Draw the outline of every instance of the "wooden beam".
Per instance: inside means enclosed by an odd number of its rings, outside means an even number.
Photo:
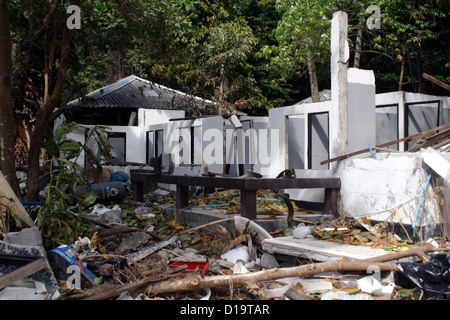
[[[432,134],[436,132],[437,131],[445,129],[450,127],[450,124],[446,124],[441,126],[419,133],[399,139],[382,144],[376,146],[375,148],[381,148],[401,142],[409,141],[418,139],[423,138]],[[340,160],[343,160],[351,157],[357,155],[365,153],[370,152],[370,148],[366,148],[361,150],[350,153],[343,155],[330,159],[320,162],[321,165]]]
[[[28,264],[20,268],[15,270],[0,277],[0,290],[4,288],[10,284],[14,282],[24,278],[42,269],[47,267],[47,266],[45,258],[41,258]]]
[[[24,224],[29,227],[36,227],[32,219],[28,213],[25,209],[15,193],[9,184],[2,172],[0,170],[0,205],[10,209],[13,213],[19,217]]]
[[[437,85],[447,90],[448,91],[450,91],[450,85],[447,84],[441,81],[426,73],[423,73],[422,76],[423,78],[428,80]]]

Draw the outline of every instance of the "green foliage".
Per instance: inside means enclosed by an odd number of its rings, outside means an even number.
[[[66,136],[77,128],[71,123],[62,126],[57,132],[54,139],[47,140],[47,151],[51,158],[51,180],[42,195],[45,199],[42,207],[38,214],[37,224],[41,229],[42,234],[47,246],[72,243],[82,234],[86,232],[86,225],[80,221],[79,217],[68,211],[70,205],[78,205],[79,212],[95,203],[98,197],[96,193],[90,190],[90,183],[84,174],[84,170],[77,162],[83,151],[88,161],[95,163],[95,168],[101,172],[101,163],[90,147],[94,142],[100,153],[106,160],[111,158],[111,146],[106,137],[109,128],[98,126],[88,132],[84,145]]]
[[[317,61],[321,61],[330,55],[330,38],[332,11],[332,7],[331,2],[327,0],[305,1],[277,0],[277,9],[284,13],[276,31],[276,36],[282,48],[282,58],[287,58],[287,55],[291,55],[300,62],[304,62],[306,58],[306,52],[312,53]]]
[[[374,70],[377,81],[377,92],[396,91],[400,81],[401,67],[404,66],[404,90],[418,92],[425,92],[437,94],[446,94],[441,90],[427,86],[422,77],[422,72],[427,72],[441,79],[448,79],[448,71],[445,67],[445,62],[450,61],[450,57],[444,43],[448,43],[450,28],[448,18],[448,1],[393,0],[374,0],[366,3],[366,7],[372,4],[376,5],[380,8],[381,20],[381,29],[368,30],[365,24],[371,13],[358,12],[357,8],[352,7],[352,17],[359,17],[364,33],[364,40],[362,50],[362,60],[363,64],[361,67]],[[353,22],[354,28],[359,22]],[[395,74],[393,82],[391,76]],[[352,1],[343,1],[349,3]]]
[[[228,0],[126,0],[89,0],[81,2],[82,29],[72,31],[72,53],[66,95],[76,83],[86,84],[83,90],[74,94],[80,96],[131,74],[137,75],[173,88],[209,99],[213,96],[215,87],[222,88],[222,98],[230,104],[243,105],[246,112],[253,114],[265,114],[269,108],[307,97],[310,93],[306,71],[306,52],[312,53],[317,65],[317,75],[321,89],[329,85],[329,40],[331,15],[334,10],[345,10],[349,16],[349,34],[351,49],[355,49],[356,32],[360,27],[364,30],[360,68],[375,70],[378,92],[397,90],[402,63],[406,62],[405,85],[411,91],[419,91],[420,71],[426,72],[445,82],[450,82],[448,43],[449,29],[448,0],[374,0],[362,2],[351,0],[325,0],[303,1],[279,0],[244,0],[239,2]],[[58,52],[62,26],[52,29],[56,22],[66,18],[65,7],[69,2],[64,0],[51,21],[44,27],[45,31],[33,50],[33,59],[24,66],[31,35],[42,27],[41,22],[54,2],[49,0],[36,1],[10,0],[9,7],[14,48],[13,54],[15,75],[14,98],[17,115],[31,122],[44,92],[45,54],[49,55],[50,51]],[[368,30],[365,23],[371,14],[363,12],[371,3],[380,6],[382,30]],[[54,83],[58,61],[46,59],[54,66],[49,71],[50,83]],[[445,93],[429,85],[429,93]],[[225,77],[228,81],[228,92],[223,87]]]
[[[242,70],[248,69],[247,59],[252,52],[256,43],[256,39],[253,34],[252,30],[242,21],[233,21],[231,22],[223,23],[211,29],[204,49],[205,65],[206,71],[212,76],[210,84],[212,88],[220,87],[220,92],[226,100],[230,95],[236,95],[240,91],[245,89],[253,84],[253,79],[249,75],[242,72]],[[224,88],[226,80],[231,81],[229,91]]]

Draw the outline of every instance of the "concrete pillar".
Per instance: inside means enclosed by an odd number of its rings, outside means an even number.
[[[375,77],[372,70],[365,70],[354,68],[349,68],[347,73],[348,81],[348,106],[347,110],[348,124],[348,143],[347,147],[349,153],[368,148],[368,143],[372,146],[376,146],[376,118],[375,95]]]
[[[349,58],[349,49],[347,39],[348,16],[346,12],[338,11],[333,14],[331,26],[331,60],[330,64],[331,72],[331,97],[332,103],[330,115],[330,158],[332,158],[348,153],[348,112],[347,108],[348,104],[347,87],[347,62]]]

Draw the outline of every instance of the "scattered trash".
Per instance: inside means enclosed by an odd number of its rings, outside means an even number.
[[[177,245],[178,241],[178,237],[176,236],[172,236],[167,240],[159,242],[160,243],[153,244],[144,248],[137,252],[132,253],[128,255],[127,254],[127,259],[132,262],[136,262],[142,259],[163,248],[171,244],[173,245]]]
[[[148,219],[149,218],[155,217],[155,213],[151,212],[151,208],[150,208],[146,206],[140,206],[134,209],[134,213]]]
[[[98,215],[100,220],[102,220],[106,222],[122,222],[121,216],[122,210],[118,204],[114,205],[114,207],[110,209],[106,207],[102,204],[96,204],[93,208],[91,212],[92,214],[96,214]]]
[[[195,272],[197,272],[204,276],[208,274],[209,266],[209,261],[191,261],[175,260],[171,260],[169,264],[170,267],[175,269],[181,266],[186,266],[186,271]]]
[[[156,189],[158,190],[153,191],[153,195],[160,196],[166,196],[170,194],[170,191],[165,190],[161,189]]]
[[[220,257],[225,260],[233,264],[235,264],[240,260],[244,262],[245,264],[251,261],[250,258],[249,250],[248,246],[243,245],[235,248],[221,255]]]
[[[450,295],[448,276],[450,261],[449,255],[438,254],[438,248],[449,248],[446,241],[430,239],[426,250],[417,250],[418,244],[403,240],[366,220],[354,220],[347,218],[308,221],[304,219],[291,229],[292,235],[286,236],[286,230],[270,233],[258,222],[236,215],[194,227],[184,225],[164,213],[163,205],[173,197],[173,192],[157,188],[143,204],[124,201],[119,204],[96,203],[90,210],[79,215],[92,221],[89,234],[80,236],[72,243],[62,245],[47,251],[48,262],[56,281],[53,285],[31,278],[9,283],[4,289],[0,288],[0,299],[106,299],[129,300],[163,299],[212,300],[216,299],[265,300],[350,300],[417,299],[427,298],[448,299]],[[339,265],[343,256],[342,263],[363,263],[366,259],[376,266],[394,256],[395,263],[388,264],[390,273],[371,272],[363,267],[321,272],[322,265]],[[40,232],[36,228],[2,235],[2,239],[23,247],[29,244],[40,245],[32,234]],[[234,202],[235,193],[223,191],[224,199],[210,195],[211,202],[196,200],[196,204],[208,206],[227,202],[227,207],[239,210],[239,204]],[[402,262],[411,253],[426,262]],[[263,201],[278,203],[276,198],[261,197]],[[379,257],[388,259],[377,262]],[[310,255],[298,254],[298,250]],[[122,180],[121,175],[113,179]]]
[[[398,264],[400,271],[395,274],[395,283],[400,286],[407,289],[418,287],[422,289],[426,295],[437,298],[444,299],[450,299],[450,254],[437,254],[431,258],[429,262],[425,263],[400,263]]]
[[[344,291],[329,291],[324,294],[321,298],[321,300],[374,300],[374,299],[371,295],[364,293],[356,293],[352,294]]]
[[[293,231],[293,233],[292,235],[297,238],[302,239],[306,238],[308,236],[313,236],[315,233],[314,229],[312,226],[308,226],[300,225],[301,226],[297,226]]]
[[[111,175],[110,181],[113,182],[117,181],[125,183],[128,182],[129,178],[129,175],[126,173],[122,171],[117,171]]]
[[[263,253],[260,258],[259,265],[263,268],[270,269],[278,267],[279,265],[278,261],[277,261],[273,255],[267,253]]]
[[[385,282],[381,282],[373,276],[368,276],[357,280],[357,288],[363,292],[368,293],[374,296],[385,296],[383,297],[391,298],[395,287],[393,283]]]
[[[108,182],[91,184],[91,191],[95,193],[98,197],[97,202],[107,204],[114,202],[120,202],[127,196],[128,192],[126,186],[123,182],[119,181]],[[78,187],[77,190],[80,193],[85,191],[87,189],[84,187]]]
[[[85,265],[78,260],[76,251],[71,247],[67,245],[62,245],[49,252],[48,257],[50,263],[57,279],[63,282],[66,282],[69,287],[74,288],[83,289],[92,287],[96,281],[96,275],[89,270]]]

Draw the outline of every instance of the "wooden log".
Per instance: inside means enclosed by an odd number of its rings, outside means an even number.
[[[365,271],[375,267],[381,271],[398,271],[397,263],[364,262],[366,261],[346,261],[344,258],[336,261],[305,265],[296,267],[273,269],[266,270],[253,273],[230,275],[210,276],[202,278],[201,276],[192,274],[190,277],[168,281],[153,283],[147,287],[146,293],[150,295],[155,294],[160,294],[174,292],[181,292],[194,291],[207,288],[223,287],[249,285],[262,281],[268,281],[275,280],[287,277],[302,277],[311,276],[318,273],[333,271]]]
[[[305,277],[314,275],[320,273],[332,271],[362,271],[373,270],[374,266],[378,271],[399,271],[397,263],[389,263],[385,261],[395,260],[415,255],[420,257],[424,261],[428,261],[428,257],[424,253],[439,251],[449,251],[450,247],[442,248],[438,249],[430,244],[425,244],[410,250],[394,253],[358,261],[349,261],[346,259],[339,259],[335,261],[320,263],[314,263],[296,267],[284,268],[276,268],[252,273],[214,276],[202,277],[196,274],[190,274],[184,278],[178,279],[171,278],[164,281],[157,281],[149,279],[140,280],[134,284],[123,286],[117,286],[101,292],[95,291],[87,291],[87,300],[98,300],[110,298],[117,296],[126,291],[147,285],[146,294],[153,295],[175,292],[186,292],[209,288],[247,285],[251,285],[261,281],[270,281],[288,277]]]

